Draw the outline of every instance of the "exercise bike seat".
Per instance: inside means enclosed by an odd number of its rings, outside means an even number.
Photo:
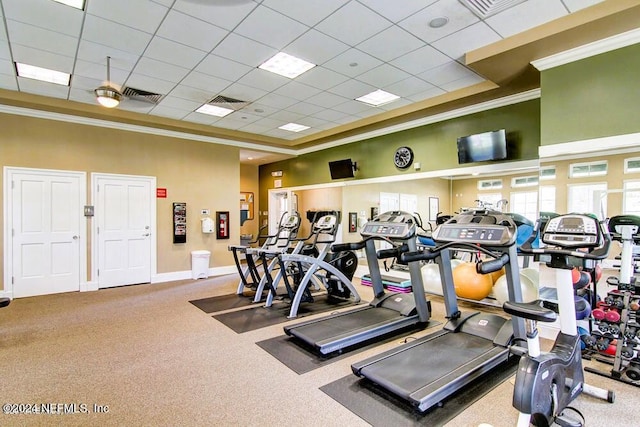
[[[503,307],[504,311],[512,315],[532,320],[544,322],[554,322],[557,318],[557,314],[553,310],[543,307],[543,301],[539,299],[531,302],[518,302],[508,301],[504,302]]]

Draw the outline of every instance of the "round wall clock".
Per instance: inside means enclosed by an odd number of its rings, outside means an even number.
[[[395,166],[401,169],[405,169],[409,167],[412,163],[414,158],[414,154],[410,147],[403,146],[399,148],[395,151],[394,158],[394,162]]]

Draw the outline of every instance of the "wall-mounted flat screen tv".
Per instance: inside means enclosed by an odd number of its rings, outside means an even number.
[[[353,162],[349,159],[343,159],[329,162],[329,166],[331,177],[331,179],[337,179],[350,178],[354,177],[354,169]]]
[[[459,164],[475,162],[498,160],[502,160],[507,158],[507,148],[506,133],[503,128],[502,130],[493,131],[472,135],[461,137],[457,139],[458,160]]]

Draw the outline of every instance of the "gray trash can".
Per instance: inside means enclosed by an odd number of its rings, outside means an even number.
[[[192,261],[192,279],[199,279],[203,278],[205,279],[209,277],[209,271],[210,251],[202,250],[191,251]]]

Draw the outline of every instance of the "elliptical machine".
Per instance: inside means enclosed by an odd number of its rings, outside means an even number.
[[[570,416],[565,409],[582,392],[612,403],[615,398],[614,392],[585,384],[581,354],[581,342],[577,328],[571,272],[575,266],[592,268],[597,260],[603,259],[608,255],[611,239],[604,225],[590,215],[568,214],[549,219],[541,236],[544,247],[536,249],[531,245],[541,224],[539,220],[532,235],[519,249],[524,253],[536,255],[556,272],[556,279],[561,329],[550,352],[541,352],[536,321],[553,322],[557,317],[556,312],[544,307],[541,300],[525,303],[507,301],[502,306],[508,314],[527,319],[527,350],[514,346],[510,351],[521,356],[515,381],[513,405],[520,412],[517,427],[536,426],[548,426],[554,423],[564,426],[583,426],[584,421]]]

